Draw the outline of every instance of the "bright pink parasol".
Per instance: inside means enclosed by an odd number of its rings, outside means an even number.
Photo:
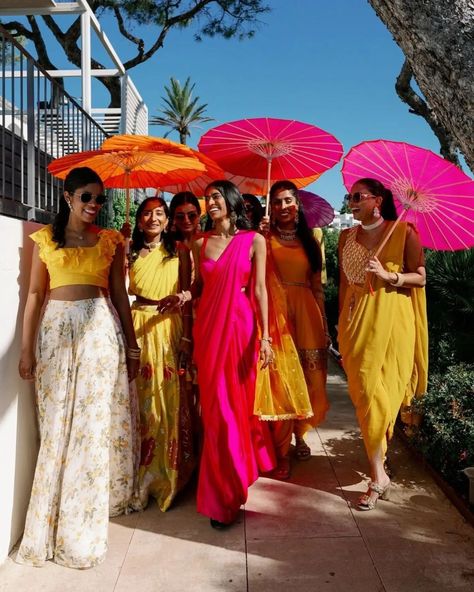
[[[341,143],[331,134],[315,126],[299,121],[270,118],[255,118],[229,122],[213,128],[203,135],[199,143],[199,149],[212,158],[225,170],[234,174],[257,179],[267,179],[267,193],[272,180],[300,178],[322,173],[332,167],[340,160],[343,151]]]
[[[354,147],[345,155],[342,171],[344,184],[349,191],[354,183],[362,178],[375,178],[393,192],[399,217],[414,223],[418,230],[424,247],[439,250],[455,250],[471,248],[474,244],[474,181],[453,164],[430,151],[407,143],[382,140],[366,141]]]
[[[332,222],[334,218],[334,208],[323,198],[312,192],[304,190],[299,190],[298,195],[303,207],[304,215],[309,227],[311,228],[322,227],[326,226]]]

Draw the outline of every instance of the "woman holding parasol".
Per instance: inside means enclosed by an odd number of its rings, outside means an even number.
[[[424,285],[426,281],[423,252],[416,228],[408,223],[398,221],[392,193],[374,178],[363,178],[353,184],[347,200],[355,219],[362,223],[342,232],[339,240],[340,286],[339,346],[348,380],[349,392],[356,410],[370,466],[370,481],[367,492],[358,501],[359,510],[371,510],[375,508],[378,498],[387,499],[391,481],[384,468],[384,461],[398,412],[404,402],[409,404],[412,397],[423,394],[426,388],[427,366],[427,327]]]

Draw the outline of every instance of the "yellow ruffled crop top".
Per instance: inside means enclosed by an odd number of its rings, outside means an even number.
[[[50,289],[70,285],[91,285],[108,288],[109,271],[118,244],[123,244],[124,240],[122,236],[118,231],[109,229],[101,229],[98,233],[98,243],[91,247],[68,247],[58,248],[57,243],[52,240],[52,226],[48,225],[29,236],[38,245],[40,258],[46,264],[50,279]]]

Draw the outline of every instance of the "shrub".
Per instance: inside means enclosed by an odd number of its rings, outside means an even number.
[[[461,471],[468,466],[474,466],[474,364],[458,363],[447,368],[446,372],[433,374],[430,378],[428,392],[421,401],[421,407],[424,417],[421,427],[414,435],[413,442],[421,451],[429,463],[441,473],[448,482],[464,496],[467,497],[468,481]]]

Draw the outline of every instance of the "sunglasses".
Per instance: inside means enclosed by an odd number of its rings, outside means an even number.
[[[190,212],[188,213],[182,212],[178,213],[176,213],[174,217],[176,221],[184,221],[186,217],[192,222],[193,221],[199,216],[196,212]]]
[[[79,196],[82,202],[85,203],[89,203],[93,198],[94,197],[92,193],[89,192],[85,192],[79,195]],[[97,205],[103,205],[107,200],[107,196],[103,194],[100,194],[95,196],[94,200]]]
[[[346,194],[344,200],[345,198],[346,203],[352,202],[355,203],[360,203],[361,201],[365,201],[370,198],[375,198],[375,196],[371,194],[358,192],[356,192],[352,194]]]
[[[254,210],[254,206],[251,204],[245,204],[245,206],[244,206],[246,211],[249,212],[247,211],[252,211]]]

